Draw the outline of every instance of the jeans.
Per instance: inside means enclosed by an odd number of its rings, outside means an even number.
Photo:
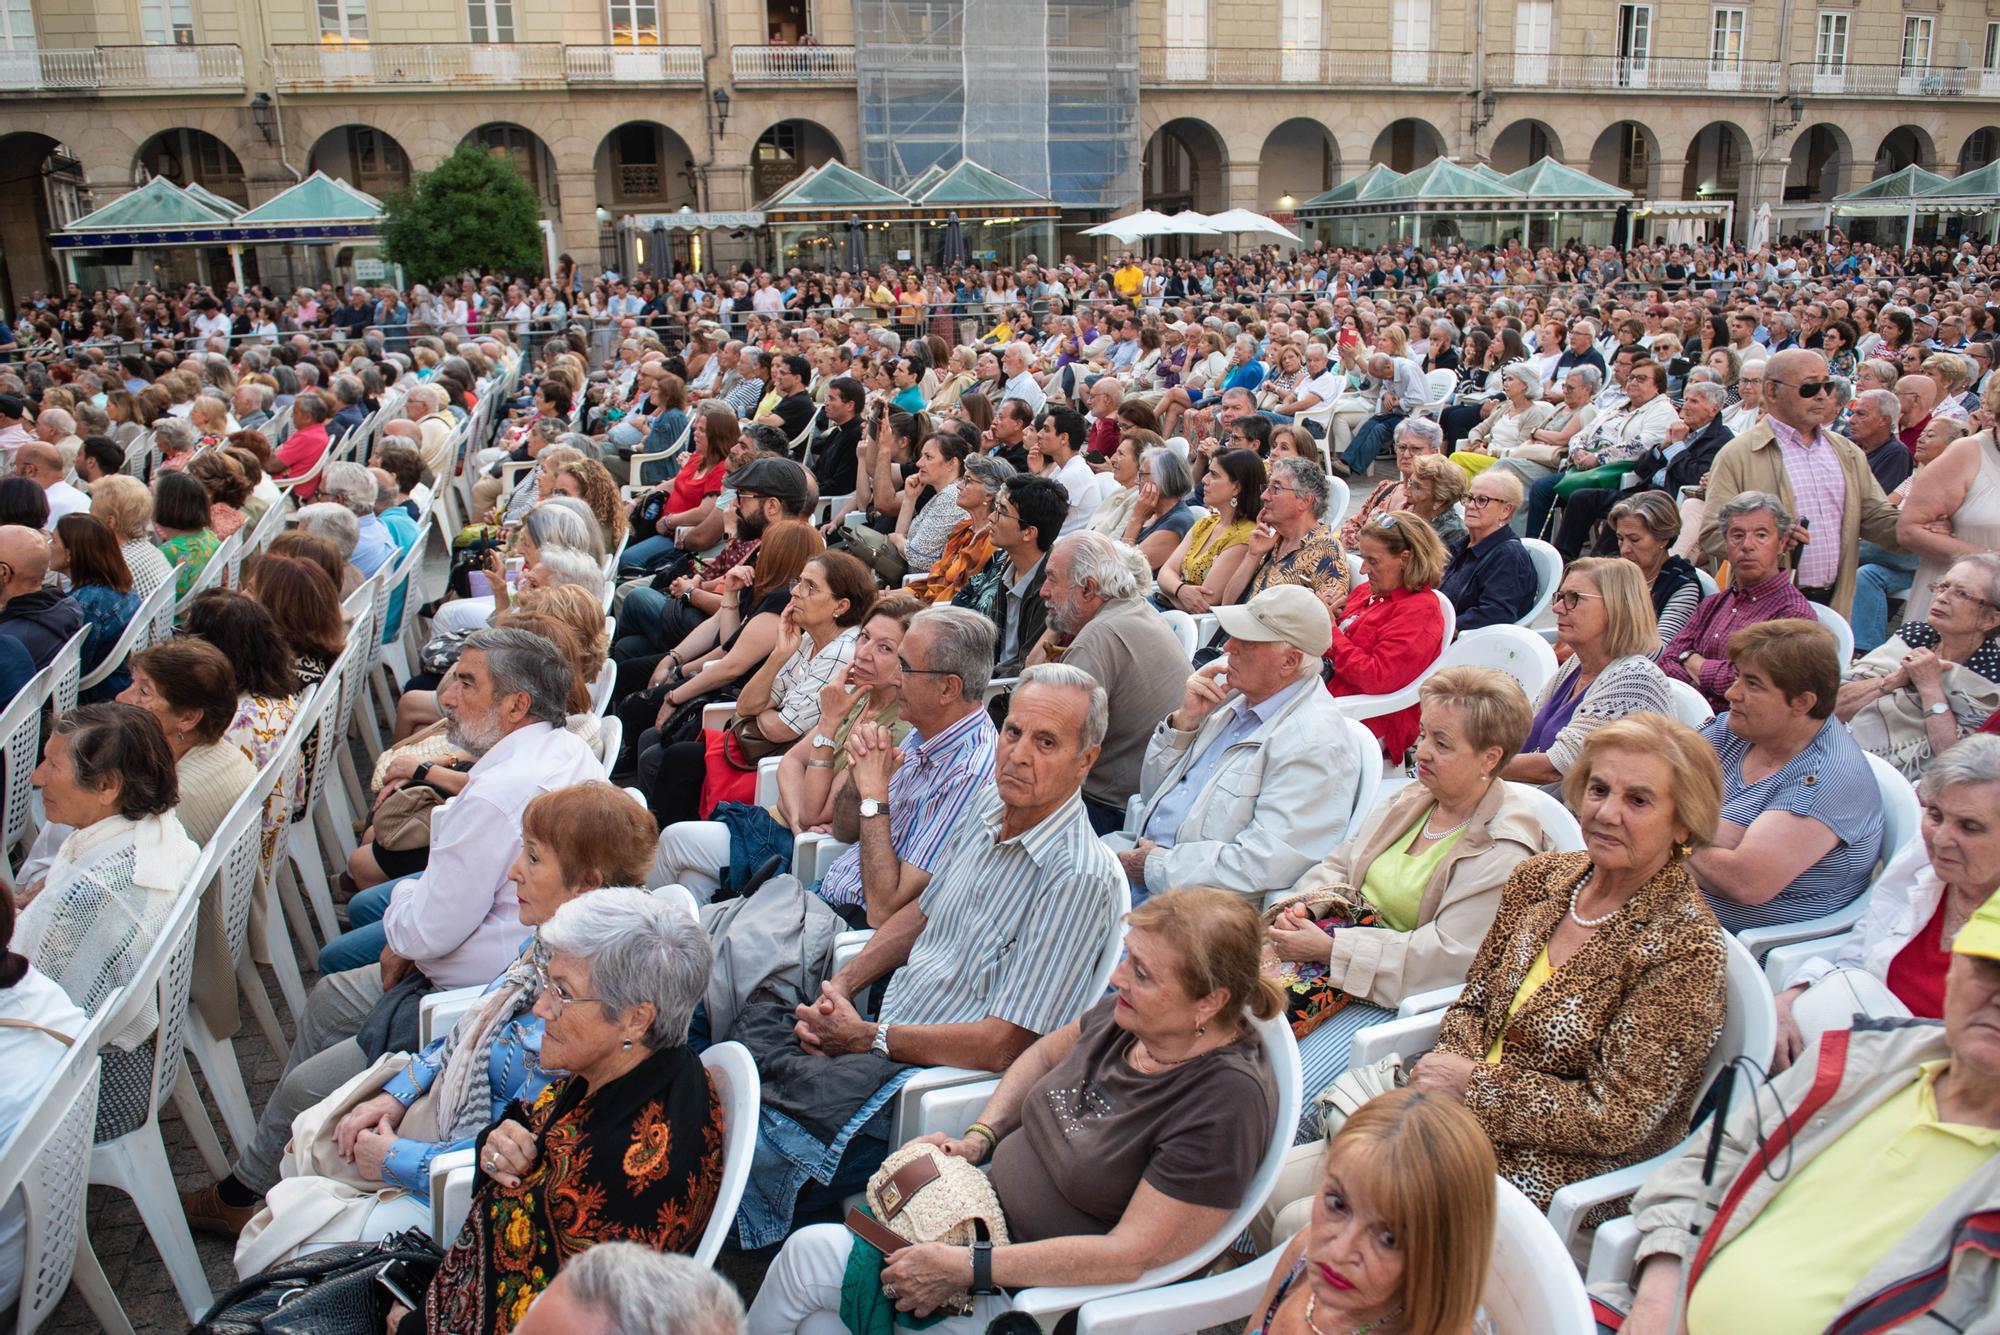
[[[646,433],[628,420],[622,420],[611,427],[607,435],[608,442],[622,453],[630,454],[645,438]]]
[[[657,534],[629,545],[621,558],[621,573],[650,573],[672,560],[679,552],[671,536]]]
[[[1858,549],[1859,565],[1850,619],[1857,651],[1864,654],[1877,648],[1888,639],[1888,606],[1891,596],[1910,589],[1918,562],[1918,557],[1888,551],[1873,542],[1862,541]]]
[[[331,975],[377,963],[386,944],[386,933],[381,923],[395,886],[401,881],[384,883],[359,893],[348,902],[349,930],[327,944],[320,953],[318,967],[322,975]]]
[[[1364,422],[1356,432],[1342,458],[1350,470],[1357,475],[1366,474],[1377,456],[1392,443],[1394,430],[1404,418],[1404,413],[1377,414]]]
[[[1296,417],[1280,414],[1270,410],[1259,410],[1257,416],[1274,423],[1291,424],[1298,422]],[[1308,421],[1303,424],[1310,435],[1317,439],[1325,437],[1324,427],[1317,421]]]

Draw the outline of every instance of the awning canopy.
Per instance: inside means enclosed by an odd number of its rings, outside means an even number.
[[[1060,218],[1058,205],[971,160],[965,158],[949,169],[929,168],[912,182],[911,192],[899,191],[874,181],[835,160],[810,169],[769,196],[757,210],[769,224],[845,224],[851,217],[867,222],[945,222],[954,213],[967,222]]]
[[[618,226],[629,231],[649,232],[654,230],[683,231],[732,230],[762,227],[766,220],[765,213],[754,211],[722,211],[698,212],[686,206],[672,213],[629,214],[621,216]]]
[[[344,182],[317,172],[257,207],[246,210],[196,185],[184,187],[158,176],[52,235],[54,249],[79,250],[200,245],[331,244],[377,238],[383,214],[380,202]]]
[[[1486,215],[1561,212],[1610,212],[1636,202],[1632,193],[1547,157],[1506,176],[1484,163],[1459,164],[1440,157],[1408,174],[1398,173],[1380,163],[1299,206],[1300,219],[1324,219],[1421,212],[1469,212]]]
[[[1832,203],[1838,208],[1844,205],[1891,204],[1906,206],[1912,201],[1919,200],[1936,193],[1935,188],[1947,184],[1947,178],[1912,164],[1886,176],[1880,177],[1857,188],[1836,196]]]

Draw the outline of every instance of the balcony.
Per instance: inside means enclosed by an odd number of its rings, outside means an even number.
[[[245,85],[244,60],[239,46],[208,44],[50,48],[0,53],[0,93],[18,95],[178,95],[193,91],[243,92]]]
[[[1780,65],[1774,61],[1715,61],[1699,58],[1664,58],[1634,59],[1612,56],[1585,56],[1532,53],[1499,53],[1487,58],[1487,86],[1502,89],[1606,90],[1678,93],[1774,95],[1780,87]]]
[[[851,46],[800,45],[796,46],[738,46],[731,49],[732,78],[736,84],[852,84],[856,82],[855,49]]]
[[[1927,98],[1963,96],[1967,88],[1967,70],[1960,67],[1923,67],[1883,64],[1825,63],[1807,62],[1790,65],[1790,81],[1792,92],[1811,95],[1863,97],[1906,97]]]
[[[556,43],[510,44],[446,43],[376,43],[346,45],[280,44],[273,47],[273,66],[278,87],[285,92],[343,91],[406,87],[562,87],[565,82],[564,48]]]
[[[570,45],[564,48],[564,68],[570,84],[700,85],[703,80],[703,53],[699,46]]]
[[[1345,89],[1392,89],[1396,88],[1465,90],[1473,87],[1473,59],[1468,53],[1427,51],[1366,52],[1312,48],[1268,49],[1150,48],[1140,51],[1140,80],[1142,87],[1337,87]]]

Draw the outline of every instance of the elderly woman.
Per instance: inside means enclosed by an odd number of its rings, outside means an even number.
[[[1883,835],[1882,801],[1872,770],[1856,740],[1834,715],[1841,675],[1832,634],[1816,622],[1789,618],[1760,622],[1735,632],[1727,650],[1736,675],[1725,696],[1727,708],[1702,730],[1720,757],[1724,784],[1722,824],[1711,846],[1698,851],[1687,863],[1724,927],[1733,932],[1749,927],[1797,922],[1823,916],[1849,903],[1865,889],[1878,861]]]
[[[1587,438],[1587,431],[1600,414],[1594,402],[1604,380],[1596,366],[1580,365],[1571,368],[1563,377],[1561,397],[1550,417],[1538,428],[1525,434],[1525,438],[1506,457],[1497,459],[1494,466],[1519,478],[1524,488],[1555,473],[1573,441]]]
[[[240,467],[226,450],[208,450],[189,463],[186,472],[203,485],[209,499],[209,525],[220,539],[226,539],[241,529],[247,520],[242,508],[250,496],[250,483]]]
[[[991,536],[991,505],[1008,479],[1016,475],[1014,467],[1005,460],[994,455],[974,454],[964,458],[955,503],[965,516],[946,538],[942,550],[927,573],[907,580],[906,587],[925,602],[943,605],[964,588],[970,577],[984,567],[995,551]]]
[[[1211,460],[1203,481],[1203,500],[1210,513],[1197,521],[1158,572],[1158,591],[1153,601],[1164,610],[1175,608],[1198,615],[1208,613],[1240,563],[1248,558],[1247,544],[1259,516],[1266,475],[1263,461],[1250,449],[1227,449]]]
[[[1294,889],[1306,900],[1271,914],[1270,943],[1276,958],[1296,967],[1286,1004],[1300,1045],[1305,1090],[1316,1093],[1347,1069],[1349,1041],[1360,1029],[1389,1017],[1407,996],[1461,981],[1498,908],[1501,887],[1516,864],[1548,846],[1527,794],[1499,778],[1528,733],[1529,702],[1513,679],[1492,668],[1447,668],[1427,679],[1420,691],[1421,726],[1415,744],[1415,781],[1396,789]],[[1348,898],[1352,910],[1323,928],[1333,915],[1315,911],[1311,897],[1330,891]],[[1303,1110],[1302,1139],[1319,1135],[1317,1103]]]
[[[210,525],[210,500],[204,484],[184,472],[162,472],[154,481],[153,526],[160,554],[170,565],[179,564],[175,597],[184,599],[221,543]]]
[[[264,1208],[270,1215],[254,1246],[239,1248],[238,1267],[254,1271],[305,1245],[383,1238],[407,1228],[429,1232],[430,1167],[436,1156],[472,1146],[479,1133],[502,1116],[511,1102],[530,1107],[561,1071],[542,1062],[544,1019],[535,1010],[540,991],[538,967],[546,962],[545,945],[531,937],[516,961],[486,988],[482,1002],[468,1010],[451,1031],[411,1055],[410,1063],[372,1097],[346,1110],[332,1126],[333,1147],[362,1180],[382,1184],[369,1209],[346,1211],[333,1231],[293,1220],[287,1206],[315,1188],[310,1177],[285,1177],[266,1195]],[[522,815],[522,851],[507,872],[518,899],[521,926],[530,931],[544,926],[560,907],[603,886],[635,885],[642,873],[653,829],[645,810],[609,784],[593,783],[546,791],[529,802]]]
[[[162,471],[183,471],[192,459],[199,440],[199,434],[193,424],[185,417],[165,416],[154,423],[154,444],[161,457],[156,467]]]
[[[79,707],[56,721],[31,782],[42,791],[46,822],[23,872],[14,945],[88,1014],[129,981],[171,910],[199,856],[199,847],[184,832],[174,812],[178,793],[173,757],[156,718],[133,705],[108,702]],[[143,1015],[106,1041],[127,1050],[152,1032],[153,1019]]]
[[[1397,426],[1393,434],[1393,450],[1398,476],[1375,486],[1355,513],[1346,519],[1340,530],[1341,546],[1348,551],[1358,551],[1359,537],[1366,526],[1381,514],[1407,508],[1407,483],[1417,458],[1430,454],[1443,454],[1443,435],[1436,423],[1422,417],[1406,417]]]
[[[906,572],[927,570],[938,560],[951,533],[968,515],[957,503],[966,459],[971,450],[965,435],[955,428],[945,427],[928,434],[918,454],[915,467],[904,483],[904,501],[887,541],[894,554],[883,553],[876,563],[876,570],[894,587]],[[933,490],[932,498],[919,509],[918,499],[927,487]]]
[[[1777,995],[1779,1034],[1775,1070],[1789,1064],[1827,1029],[1848,1028],[1856,1011],[1875,1017],[1910,1017],[1938,1020],[1944,1017],[1945,976],[1953,940],[1972,915],[2000,889],[2000,738],[1978,734],[1939,754],[1917,785],[1925,809],[1920,838],[1893,855],[1871,893],[1865,913],[1831,958],[1810,959],[1793,970]]]
[[[637,888],[609,888],[575,898],[554,911],[539,931],[548,958],[533,965],[537,991],[532,1010],[542,1021],[539,1066],[566,1073],[529,1102],[516,1097],[478,1139],[473,1197],[465,1224],[441,1262],[419,1315],[392,1308],[388,1325],[406,1335],[497,1335],[510,1329],[571,1258],[600,1241],[630,1240],[656,1251],[691,1252],[699,1243],[722,1179],[722,1107],[697,1056],[686,1046],[690,1017],[706,986],[713,959],[708,936],[682,908]]]
[[[1255,1310],[1262,1316],[1244,1329],[1251,1335],[1329,1335],[1333,1332],[1382,1330],[1400,1335],[1460,1335],[1474,1328],[1495,1231],[1497,1166],[1492,1146],[1478,1121],[1455,1101],[1405,1088],[1374,1098],[1348,1118],[1323,1154],[1312,1155],[1310,1193],[1280,1215],[1276,1236],[1292,1235]]]
[[[1470,479],[1502,459],[1510,457],[1529,444],[1535,432],[1544,428],[1556,414],[1556,408],[1542,399],[1542,378],[1531,362],[1517,362],[1505,367],[1500,377],[1505,400],[1467,434],[1465,449],[1450,455],[1451,462],[1459,466]]]
[[[1162,445],[1147,451],[1141,458],[1141,473],[1136,496],[1124,530],[1116,537],[1139,550],[1157,575],[1199,518],[1185,499],[1195,482],[1186,462],[1173,449]]]
[[[1619,556],[1636,566],[1649,596],[1661,645],[1671,642],[1693,613],[1702,598],[1700,579],[1692,563],[1672,550],[1681,532],[1682,514],[1668,492],[1653,490],[1625,497],[1612,507],[1606,519],[1617,540]]]
[[[1632,563],[1616,558],[1584,558],[1571,564],[1553,601],[1558,645],[1571,652],[1537,699],[1533,724],[1521,752],[1505,769],[1507,779],[1548,786],[1561,785],[1593,730],[1640,710],[1673,717],[1672,697],[1667,680],[1653,660],[1659,646],[1657,627],[1639,570]]]
[[[605,555],[601,533],[591,512],[567,500],[542,502],[530,510],[520,530],[518,548],[523,567],[516,581],[523,587],[543,587],[555,572],[535,573],[549,550],[564,549],[581,554],[596,564],[600,573]],[[487,574],[493,593],[487,596],[455,599],[440,607],[433,626],[439,631],[470,631],[489,622],[495,611],[504,609],[508,597],[504,575],[505,557],[496,550],[489,552]]]
[[[173,567],[154,544],[152,527],[153,495],[139,478],[115,473],[90,484],[91,513],[106,524],[116,538],[132,578],[132,587],[143,599],[174,576]]]
[[[144,600],[133,588],[133,578],[114,534],[102,521],[87,513],[71,513],[60,518],[49,537],[50,570],[68,579],[70,596],[83,611],[91,630],[81,657],[81,669],[88,674],[102,665]],[[129,683],[129,674],[122,664],[82,696],[85,703],[112,698]]]
[[[1914,782],[1933,758],[1979,728],[2000,706],[2000,592],[2000,556],[1983,552],[1959,558],[1930,589],[1929,618],[1907,622],[1895,635],[1846,670],[1835,710],[1864,751],[1881,757]]]
[[[1109,453],[1109,475],[1115,487],[1101,500],[1085,527],[1115,539],[1122,539],[1129,527],[1138,501],[1143,458],[1148,450],[1165,446],[1156,433],[1146,430],[1127,428],[1120,433],[1115,446]]]
[[[1349,592],[1345,607],[1334,628],[1326,658],[1332,669],[1326,687],[1334,696],[1386,694],[1406,687],[1441,654],[1443,646],[1443,612],[1433,594],[1446,563],[1445,548],[1427,522],[1407,510],[1378,515],[1360,537],[1360,554],[1365,578]],[[1419,731],[1420,705],[1363,721],[1382,744],[1385,757],[1399,764]]]
[[[1267,1144],[1276,1091],[1252,1021],[1274,1017],[1279,1007],[1275,986],[1260,974],[1261,923],[1245,900],[1222,891],[1197,889],[1163,892],[1127,916],[1126,954],[1110,980],[1115,993],[1075,1021],[1040,1038],[1009,1067],[981,1113],[961,1138],[924,1137],[947,1154],[978,1164],[991,1160],[989,1177],[1009,1224],[1009,1241],[984,1254],[936,1242],[903,1248],[888,1261],[854,1256],[855,1236],[839,1225],[812,1225],[791,1235],[771,1268],[749,1314],[750,1335],[790,1335],[824,1330],[842,1307],[842,1288],[850,1265],[880,1266],[880,1291],[900,1311],[927,1316],[953,1294],[975,1289],[971,1316],[948,1316],[929,1329],[950,1334],[981,1331],[1008,1306],[1002,1289],[1123,1282],[1187,1254],[1210,1238],[1240,1203]]]
[[[1457,632],[1518,623],[1535,603],[1538,579],[1535,561],[1510,523],[1524,497],[1519,479],[1510,473],[1488,470],[1474,479],[1463,502],[1465,537],[1453,550],[1439,587],[1455,608]]]
[[[1459,1098],[1479,1121],[1497,1150],[1501,1173],[1542,1209],[1561,1186],[1663,1153],[1685,1136],[1710,1052],[1724,1019],[1726,949],[1720,928],[1685,866],[1687,848],[1705,845],[1716,831],[1722,781],[1710,747],[1688,727],[1655,714],[1637,714],[1602,727],[1589,738],[1563,786],[1585,834],[1585,852],[1542,854],[1518,865],[1504,889],[1496,919],[1473,960],[1465,990],[1444,1014],[1435,1049],[1417,1062],[1408,1082],[1419,1090]]]
[[[1425,455],[1415,459],[1405,485],[1406,509],[1429,522],[1448,550],[1464,542],[1466,535],[1465,523],[1459,512],[1459,506],[1468,491],[1467,474],[1442,455]]]

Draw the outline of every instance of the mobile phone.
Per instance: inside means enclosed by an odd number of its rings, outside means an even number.
[[[406,1261],[398,1259],[385,1264],[375,1275],[376,1282],[396,1303],[411,1311],[423,1311],[421,1300],[413,1295],[413,1291],[421,1287],[415,1283]]]

